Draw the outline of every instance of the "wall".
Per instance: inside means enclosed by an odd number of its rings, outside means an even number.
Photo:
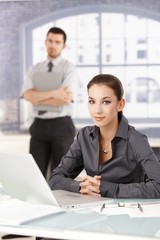
[[[136,12],[142,10],[152,14],[160,14],[160,0],[34,0],[30,0],[26,1],[22,0],[20,1],[0,1],[0,67],[0,128],[3,130],[19,130],[19,103],[20,105],[19,98],[20,92],[22,85],[23,79],[20,79],[20,68],[21,64],[20,51],[22,51],[20,46],[21,42],[20,35],[20,30],[21,24],[27,23],[28,21],[36,19],[46,15],[47,14],[55,13],[59,10],[63,9],[76,8],[81,7],[87,5],[91,6],[96,4],[103,5],[110,7],[119,6],[122,8],[127,7],[132,9]]]

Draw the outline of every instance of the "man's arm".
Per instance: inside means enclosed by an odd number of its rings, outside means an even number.
[[[61,88],[54,90],[47,91],[43,92],[37,91],[34,89],[30,89],[26,91],[25,91],[23,95],[25,100],[30,102],[34,105],[44,104],[45,105],[55,105],[53,106],[59,105],[57,106],[61,105],[68,104],[72,101],[73,97],[72,92],[66,87],[61,87]]]
[[[59,99],[51,98],[40,102],[40,105],[44,105],[55,106],[62,106],[66,104],[69,104],[70,102],[71,101],[66,101]]]

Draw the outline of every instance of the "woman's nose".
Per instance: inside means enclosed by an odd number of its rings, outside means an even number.
[[[97,104],[95,107],[95,113],[102,113],[102,108],[100,104]]]

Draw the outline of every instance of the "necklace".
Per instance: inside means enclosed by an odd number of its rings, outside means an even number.
[[[108,154],[109,153],[111,149],[111,144],[108,149],[102,147],[102,143],[100,143],[101,149],[103,154]]]
[[[108,147],[107,145],[108,149],[103,147],[105,142],[104,140],[102,145],[102,138],[100,138],[99,141],[100,142],[100,146],[102,153],[106,155],[110,152],[111,148],[111,142],[109,143],[108,141],[108,145],[107,143]]]
[[[108,154],[111,149],[111,148],[110,146],[108,150],[107,149],[103,149],[102,147],[102,151],[104,154]]]

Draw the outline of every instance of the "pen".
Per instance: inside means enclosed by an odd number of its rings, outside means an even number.
[[[105,207],[105,203],[103,203],[101,208],[100,211],[101,213]]]
[[[143,210],[142,206],[138,203],[138,208],[142,213],[143,211]]]

